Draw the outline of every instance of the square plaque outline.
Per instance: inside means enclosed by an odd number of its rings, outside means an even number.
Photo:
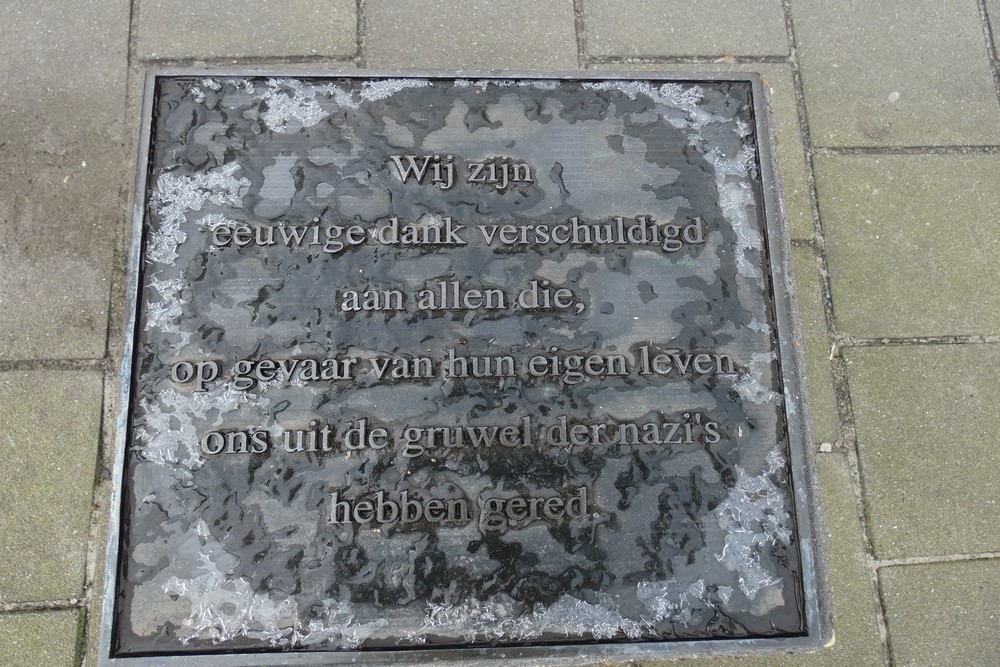
[[[815,651],[833,642],[831,597],[827,577],[825,540],[818,504],[818,479],[808,411],[802,344],[790,262],[791,244],[778,175],[769,101],[760,74],[751,72],[546,71],[484,70],[345,70],[313,68],[156,67],[146,70],[130,222],[124,318],[121,343],[121,359],[115,403],[114,437],[110,486],[111,490],[97,663],[101,667],[251,667],[273,665],[319,666],[349,664],[372,665],[426,665],[462,661],[483,665],[527,667],[542,659],[549,665],[577,665],[583,660],[623,660],[769,654]],[[766,248],[785,411],[794,523],[801,562],[806,633],[779,638],[679,640],[525,645],[495,647],[375,649],[347,651],[288,650],[164,655],[147,654],[118,657],[110,656],[118,582],[125,454],[132,403],[132,372],[141,283],[141,259],[151,148],[153,111],[158,79],[210,76],[377,79],[389,78],[596,81],[733,82],[750,84]]]

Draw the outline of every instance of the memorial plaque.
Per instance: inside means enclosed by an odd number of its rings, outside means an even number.
[[[303,664],[427,662],[444,659],[565,660],[733,650],[815,648],[820,639],[802,389],[786,288],[786,236],[779,219],[759,81],[752,77],[653,78],[296,76],[198,73],[151,76],[147,88],[147,127],[132,249],[134,317],[124,374],[103,657],[105,664]]]

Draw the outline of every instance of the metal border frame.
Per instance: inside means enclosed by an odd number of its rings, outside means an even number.
[[[542,661],[551,666],[578,665],[582,661],[619,661],[772,654],[814,651],[833,643],[832,613],[821,519],[818,508],[818,483],[807,404],[802,343],[790,264],[791,246],[777,173],[774,138],[769,129],[770,110],[759,73],[680,73],[618,70],[612,71],[401,70],[293,68],[168,68],[148,69],[145,82],[129,238],[128,271],[116,411],[110,507],[98,654],[98,667],[248,667],[286,665],[317,667],[342,664],[428,666],[442,662],[473,663],[487,667],[527,667]],[[691,82],[745,82],[751,84],[762,202],[788,435],[796,539],[800,552],[807,635],[784,638],[728,639],[592,643],[587,644],[346,651],[286,651],[164,656],[110,657],[111,638],[117,583],[123,475],[131,400],[131,382],[138,303],[144,216],[149,164],[153,109],[157,79],[182,76],[260,76],[302,78],[552,79],[570,81],[641,80]]]

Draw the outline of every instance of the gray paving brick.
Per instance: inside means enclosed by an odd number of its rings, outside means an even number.
[[[830,582],[834,608],[834,645],[816,655],[815,665],[855,667],[865,665],[880,665],[882,661],[880,640],[877,627],[877,604],[873,591],[865,553],[853,484],[846,458],[838,453],[818,456],[820,491],[819,501],[825,530]],[[803,662],[804,666],[814,664]]]
[[[785,55],[789,52],[781,0],[759,0],[752,2],[737,0],[705,0],[695,3],[666,3],[653,0],[588,0],[584,4],[585,25],[588,55],[636,57],[650,56],[721,55],[729,53],[737,56],[760,55]]]
[[[1000,333],[1000,290],[993,289],[991,278],[997,275],[995,245],[997,214],[1000,209],[1000,155],[899,155],[895,156],[817,156],[815,163],[821,216],[825,231],[833,299],[838,328],[842,333],[875,337],[906,337]]]
[[[886,607],[887,621],[894,664],[909,667],[939,667],[945,665],[960,665],[964,667],[993,667],[1000,662],[1000,615],[997,592],[1000,587],[1000,560],[971,561],[890,567],[880,570],[880,580]]]
[[[777,155],[779,174],[782,185],[785,213],[793,239],[811,239],[814,235],[814,229],[807,172],[798,118],[794,85],[790,66],[779,64],[746,64],[712,63],[708,64],[644,64],[640,65],[600,64],[591,66],[593,70],[676,72],[755,72],[760,74],[769,92],[769,104],[773,118],[772,129],[777,147]]]
[[[354,0],[297,0],[293,2],[279,2],[264,0],[231,0],[222,4],[197,0],[138,0],[138,56],[143,59],[163,59],[316,56],[353,57],[357,50],[357,25],[356,4]]]
[[[99,357],[104,354],[109,280],[116,233],[123,220],[121,192],[134,171],[125,161],[123,130],[129,15],[127,0],[85,4],[69,12],[59,3],[17,1],[0,4],[0,103],[8,120],[0,126],[0,282],[0,359],[75,357]]]
[[[76,663],[76,649],[80,612],[76,610],[5,613],[0,614],[0,667],[73,667]]]
[[[390,0],[368,0],[365,4],[366,34],[366,65],[378,68],[416,68],[523,69],[527,70],[576,69],[578,61],[573,4],[571,0],[556,0],[543,5],[529,0],[415,0],[404,4]]]
[[[800,0],[790,3],[814,144],[822,146],[862,146],[994,144],[1000,142],[1000,111],[976,1],[942,3],[938,0],[913,0],[904,4],[888,0],[872,0],[845,5],[825,0]]]
[[[892,558],[1000,551],[1000,533],[995,525],[1000,503],[1000,483],[995,472],[1000,468],[1000,453],[995,445],[1000,423],[996,407],[1000,401],[1000,348],[990,345],[967,344],[923,346],[913,345],[845,350],[858,436],[865,505],[877,557]]]
[[[5,179],[5,196],[0,198],[0,293],[5,315],[0,319],[0,359],[69,358],[99,358],[104,356],[109,292],[116,230],[123,222],[120,189],[126,170],[122,169],[122,153],[97,147],[76,164],[60,159],[55,165],[36,156],[0,163],[0,178]]]
[[[0,126],[0,150],[22,157],[34,152],[57,162],[63,157],[78,165],[78,157],[98,140],[121,143],[129,22],[129,0],[113,0],[75,5],[70,12],[64,4],[37,0],[8,0],[0,4],[0,102],[9,120]]]
[[[82,594],[94,475],[98,449],[102,394],[100,374],[95,372],[47,372],[0,372],[0,423],[4,424],[4,434],[0,442],[0,508],[0,603],[68,599]]]

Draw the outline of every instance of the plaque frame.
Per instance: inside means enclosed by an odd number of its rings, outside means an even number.
[[[808,652],[833,644],[832,609],[821,517],[818,506],[818,485],[805,385],[802,336],[799,328],[790,261],[791,242],[783,207],[766,91],[759,74],[744,72],[683,73],[616,70],[598,71],[424,70],[333,70],[310,68],[163,67],[146,70],[128,242],[125,306],[115,410],[109,517],[97,662],[101,667],[250,667],[276,665],[319,666],[348,664],[367,665],[427,665],[450,661],[483,665],[528,667],[541,660],[550,665],[576,665],[584,661],[619,661]],[[132,369],[140,293],[144,219],[156,85],[159,78],[212,76],[273,77],[472,79],[543,79],[569,81],[642,80],[670,82],[738,82],[751,84],[758,160],[775,321],[786,414],[794,513],[801,559],[806,631],[804,635],[780,638],[681,640],[556,644],[487,647],[378,649],[325,651],[288,650],[172,655],[111,656],[111,646],[119,564],[123,477],[132,395]]]

